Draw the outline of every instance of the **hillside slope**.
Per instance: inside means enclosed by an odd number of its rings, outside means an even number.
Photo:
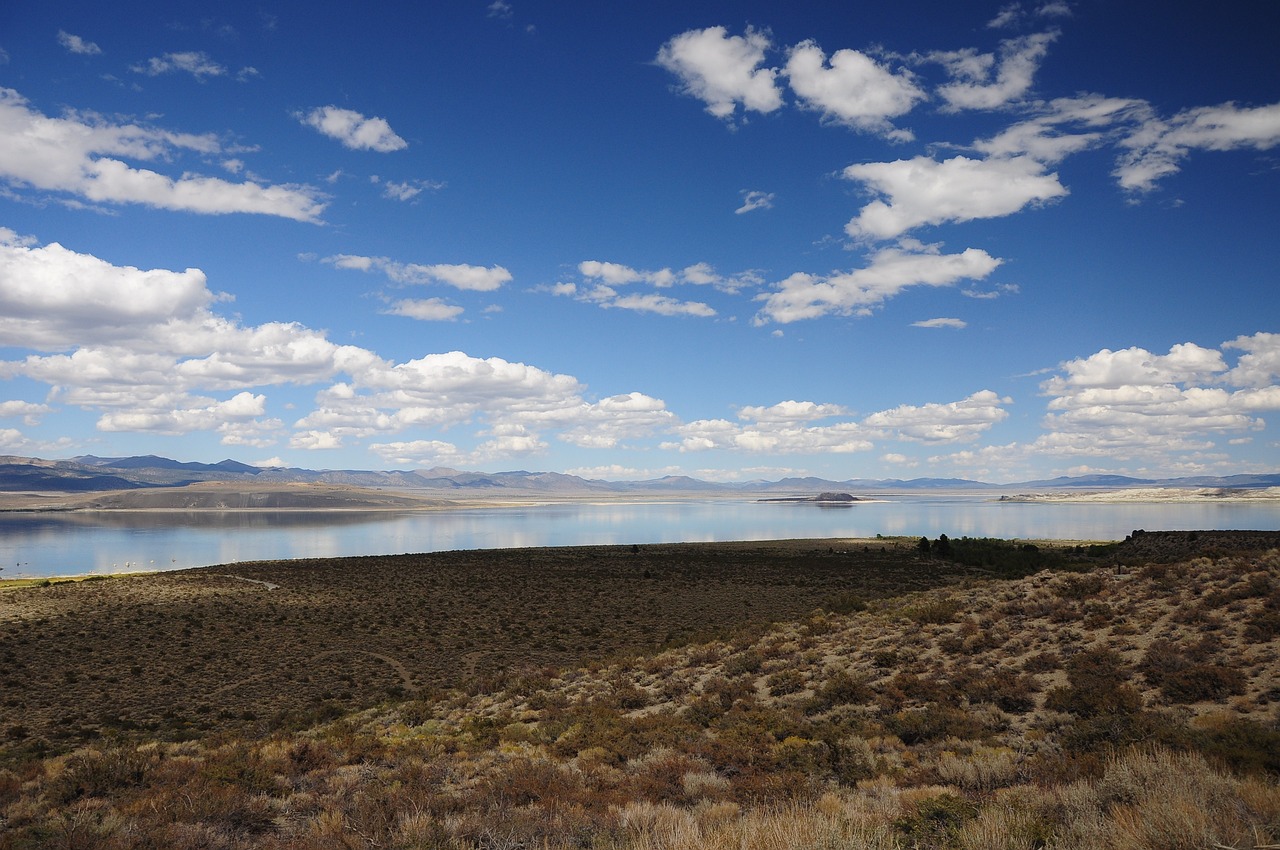
[[[1148,540],[1166,561],[1103,567],[1084,572],[1041,572],[1013,581],[975,580],[902,596],[862,601],[850,595],[797,620],[751,625],[724,639],[565,669],[530,664],[298,731],[253,739],[219,736],[181,743],[97,743],[66,755],[14,764],[0,775],[0,848],[59,846],[263,848],[395,847],[798,848],[1224,848],[1265,847],[1280,839],[1280,550],[1215,546],[1181,533]],[[1178,558],[1179,545],[1201,554]]]

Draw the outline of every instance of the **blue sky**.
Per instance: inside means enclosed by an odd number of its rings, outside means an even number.
[[[811,473],[831,478],[952,476],[1004,481],[1093,472],[1156,476],[1276,471],[1280,462],[1280,7],[1265,1],[1182,11],[1154,2],[811,4],[470,2],[394,4],[250,3],[5,4],[0,10],[0,453],[54,457],[143,454],[325,468],[541,469],[619,480],[681,473],[725,482]]]

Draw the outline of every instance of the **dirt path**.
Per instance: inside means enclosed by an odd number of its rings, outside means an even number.
[[[221,577],[262,585],[269,591],[277,589],[281,587],[281,585],[267,581],[232,575],[221,575]]]
[[[420,689],[414,682],[411,674],[403,664],[393,657],[372,651],[349,649],[336,649],[319,653],[308,659],[307,664],[312,666],[323,659],[338,656],[348,655],[369,656],[389,665],[401,679],[406,691],[417,695]],[[277,674],[273,672],[264,672],[251,675],[232,683],[220,687],[208,694],[209,698],[214,698],[250,684],[275,678]]]

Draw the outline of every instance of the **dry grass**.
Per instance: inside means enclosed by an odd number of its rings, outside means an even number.
[[[555,667],[624,652],[647,651],[756,623],[795,618],[842,596],[874,597],[956,581],[973,571],[920,558],[901,540],[651,546],[557,548],[246,564],[5,590],[0,596],[0,741],[62,750],[107,735],[136,734],[173,739],[230,729],[256,736],[281,727],[297,728],[347,711],[472,683],[477,689],[514,668]]]
[[[63,755],[12,760],[0,773],[0,850],[53,847],[278,848],[852,848],[1111,848],[1125,850],[1266,846],[1280,841],[1280,642],[1266,624],[1280,607],[1280,551],[1242,551],[1129,569],[1073,574],[1043,572],[1015,581],[976,580],[898,597],[875,599],[848,615],[813,609],[771,626],[753,625],[713,640],[564,667],[518,665],[485,687],[471,686],[389,703],[302,731],[248,737],[223,733],[186,742],[95,742]],[[1173,675],[1197,667],[1237,672],[1227,689],[1168,687]]]

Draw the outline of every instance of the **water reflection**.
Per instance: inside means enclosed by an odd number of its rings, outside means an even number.
[[[491,548],[836,537],[929,536],[1115,540],[1138,528],[1152,530],[1237,529],[1280,530],[1280,504],[1244,503],[1180,504],[1079,504],[999,503],[987,497],[897,497],[849,504],[769,503],[724,500],[554,505],[419,512],[125,512],[0,514],[0,576],[43,576],[191,567],[240,561]]]

